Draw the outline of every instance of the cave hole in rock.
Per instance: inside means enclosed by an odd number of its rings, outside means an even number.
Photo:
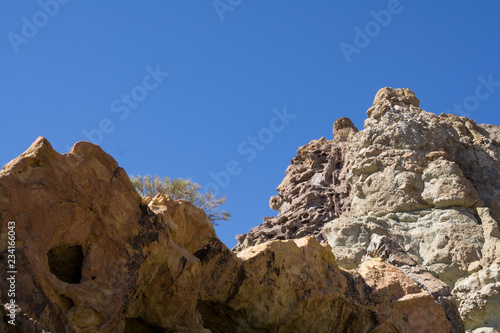
[[[125,328],[124,333],[161,333],[166,332],[165,330],[158,327],[153,326],[146,323],[140,319],[136,318],[125,318]]]
[[[82,247],[78,245],[62,245],[51,248],[47,254],[50,271],[53,274],[60,280],[72,284],[76,284],[80,283],[81,277],[81,272],[83,260],[83,254]]]

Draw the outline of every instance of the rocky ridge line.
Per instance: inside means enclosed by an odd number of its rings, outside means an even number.
[[[0,274],[5,277],[7,264],[7,229],[9,221],[16,221],[16,287],[15,328],[9,325],[10,316],[7,279],[0,279],[0,332],[215,332],[432,332],[451,332],[454,326],[434,298],[395,266],[375,259],[366,260],[360,273],[341,270],[330,247],[327,243],[322,245],[313,237],[290,240],[275,240],[244,249],[236,255],[217,238],[213,226],[202,210],[187,202],[173,200],[163,195],[141,200],[123,169],[99,147],[87,142],[78,142],[67,155],[57,153],[46,139],[40,137],[26,152],[3,167],[0,173]]]

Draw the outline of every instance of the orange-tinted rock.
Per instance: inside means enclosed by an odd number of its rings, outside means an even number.
[[[381,259],[372,259],[362,263],[359,268],[359,272],[366,282],[372,289],[375,296],[379,302],[387,302],[388,312],[392,319],[393,325],[403,332],[452,332],[452,326],[445,313],[439,306],[431,295],[426,291],[421,290],[417,284],[406,276],[401,270],[394,266],[385,262]]]
[[[340,269],[330,247],[321,244],[313,237],[281,241],[277,240],[250,247],[236,255],[217,238],[213,226],[202,210],[187,202],[177,201],[162,195],[141,200],[125,172],[112,158],[95,145],[84,142],[77,143],[68,154],[57,154],[45,138],[39,138],[25,153],[5,166],[0,172],[0,273],[6,277],[9,221],[15,221],[16,243],[16,302],[19,307],[16,319],[16,329],[20,332],[136,332],[161,330],[171,332],[329,332],[419,332],[414,325],[444,327],[441,318],[435,313],[425,324],[420,320],[439,307],[434,299],[419,296],[403,275],[394,275],[393,279],[360,276]],[[393,285],[405,286],[402,294],[386,293],[374,287],[388,282]],[[8,303],[8,280],[1,279],[0,286],[2,304]],[[10,328],[5,307],[1,307],[0,333]],[[402,304],[392,302],[394,297]],[[411,323],[405,326],[405,318]]]

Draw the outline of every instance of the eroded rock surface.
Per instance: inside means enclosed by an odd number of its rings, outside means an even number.
[[[352,270],[357,269],[366,255],[373,235],[386,236],[398,244],[419,267],[423,267],[447,284],[456,299],[467,330],[500,332],[499,316],[500,284],[498,268],[500,264],[500,236],[498,226],[500,219],[500,126],[479,124],[470,119],[447,114],[435,115],[419,108],[420,102],[410,89],[394,89],[386,87],[377,92],[372,107],[368,108],[364,129],[358,132],[347,118],[338,119],[334,125],[334,141],[316,140],[301,148],[286,172],[286,177],[278,188],[279,194],[271,199],[271,207],[279,210],[279,214],[253,229],[248,234],[238,236],[238,244],[234,250],[240,251],[249,246],[271,239],[293,239],[309,232],[321,242],[325,237],[332,248],[340,267]],[[340,175],[341,192],[335,192],[336,186],[324,181],[327,169],[316,165],[333,165],[340,160],[329,155],[329,146],[342,150],[342,163],[333,169]],[[319,164],[305,163],[304,152],[326,152]],[[335,209],[328,203],[336,201],[334,194],[339,193],[343,205],[335,205]],[[321,198],[321,194],[327,194],[323,200],[311,202],[308,198]],[[322,180],[321,187],[317,187],[316,180]],[[410,271],[403,269],[409,278]]]
[[[376,96],[373,107],[367,111],[369,117],[365,122],[365,129],[356,134],[349,142],[349,180],[352,186],[350,215],[332,221],[325,226],[326,233],[341,266],[355,269],[366,252],[372,234],[391,236],[419,265],[423,265],[447,284],[459,301],[459,309],[465,321],[466,328],[472,330],[484,327],[493,327],[499,331],[498,316],[487,315],[499,310],[498,303],[498,274],[492,273],[492,267],[498,266],[498,223],[500,216],[500,141],[498,126],[488,125],[477,125],[472,119],[444,114],[437,116],[418,108],[418,100],[407,90],[384,88]],[[483,274],[489,276],[488,283],[478,281]]]
[[[434,332],[435,327],[444,332],[451,331],[453,325],[435,299],[419,285],[407,278],[399,268],[382,262],[367,263],[361,274],[340,269],[329,244],[321,244],[312,236],[291,240],[275,240],[247,248],[236,255],[220,241],[204,212],[188,202],[176,201],[163,195],[141,199],[116,161],[97,146],[86,142],[78,142],[67,155],[56,153],[46,139],[40,137],[25,153],[5,166],[0,172],[0,274],[6,277],[9,221],[15,221],[16,290],[15,327],[9,324],[9,308],[0,306],[0,332],[299,332]],[[9,282],[3,277],[0,286],[2,304],[9,303]]]
[[[348,215],[350,204],[349,194],[351,189],[346,177],[349,169],[348,160],[348,149],[347,142],[352,135],[358,131],[352,122],[347,118],[340,118],[333,125],[334,140],[319,139],[299,148],[296,157],[292,159],[291,164],[286,171],[286,176],[278,187],[279,194],[270,198],[270,208],[280,211],[276,217],[265,217],[262,224],[252,229],[248,233],[237,236],[238,243],[234,250],[240,251],[247,247],[255,245],[271,240],[297,239],[311,234],[320,242],[326,241],[323,229],[325,223],[335,218]]]

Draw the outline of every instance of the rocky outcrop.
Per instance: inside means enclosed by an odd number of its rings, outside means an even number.
[[[57,154],[45,138],[39,138],[25,153],[5,166],[0,172],[0,270],[2,277],[7,276],[10,240],[15,250],[15,284],[15,297],[6,293],[12,286],[6,278],[0,280],[1,301],[0,332],[314,332],[434,332],[436,328],[441,332],[451,332],[454,324],[424,284],[414,283],[396,266],[373,259],[364,263],[360,273],[344,271],[339,267],[329,244],[321,244],[313,237],[290,240],[275,240],[244,249],[236,255],[217,238],[212,225],[202,210],[187,202],[177,201],[163,195],[141,199],[125,173],[112,158],[95,145],[84,142],[77,143],[68,154]],[[15,241],[8,239],[10,221],[15,222]],[[15,327],[7,322],[11,321],[9,301],[15,299],[13,310]]]
[[[467,328],[494,327],[499,331],[498,316],[487,315],[500,311],[498,300],[500,296],[498,275],[490,270],[499,263],[498,242],[498,222],[500,218],[500,139],[497,126],[479,125],[467,118],[444,114],[437,116],[418,108],[418,101],[410,91],[384,88],[376,96],[373,107],[368,110],[369,117],[365,122],[365,129],[356,134],[349,143],[351,196],[351,208],[349,217],[336,219],[325,226],[326,233],[341,266],[354,269],[366,253],[372,234],[391,236],[419,264],[425,266],[434,274],[448,284],[459,301],[459,308]],[[478,280],[483,274],[489,277],[483,282]]]
[[[237,235],[238,243],[234,250],[239,251],[247,247],[255,245],[271,240],[297,239],[311,234],[320,242],[326,241],[323,229],[325,223],[335,218],[348,215],[350,204],[350,187],[347,177],[349,168],[348,161],[348,149],[347,142],[352,135],[358,131],[352,122],[347,118],[340,118],[333,125],[334,140],[327,140],[323,137],[299,148],[296,157],[292,159],[291,164],[286,171],[286,176],[278,187],[279,194],[270,198],[270,208],[280,211],[276,217],[265,217],[262,224],[251,229],[248,234]]]
[[[424,267],[447,285],[458,302],[460,313],[468,330],[480,332],[491,330],[500,333],[500,271],[500,235],[498,226],[500,219],[500,126],[479,124],[470,119],[447,114],[435,115],[419,108],[420,101],[410,89],[383,88],[377,93],[372,107],[368,108],[364,129],[358,132],[347,118],[341,118],[334,123],[334,140],[315,140],[300,149],[286,173],[286,177],[278,188],[279,194],[271,199],[271,207],[279,209],[278,217],[271,218],[245,235],[238,235],[237,252],[266,240],[301,237],[307,229],[321,242],[325,237],[332,248],[340,267],[352,270],[358,269],[369,252],[370,240],[376,236],[386,236],[401,248],[413,262],[412,267]],[[304,151],[324,156],[320,165],[333,165],[343,190],[335,193],[336,185],[326,182],[330,169],[303,162]],[[413,269],[396,265],[413,281],[435,296],[435,292],[423,286],[419,277],[412,273]],[[330,155],[330,146],[342,151],[340,164],[335,164],[340,160]],[[336,199],[332,193],[339,194],[343,205],[335,205],[335,210],[328,209]],[[310,203],[309,199],[327,194],[324,200]],[[321,188],[313,186],[314,180],[320,180]],[[452,314],[448,311],[449,320],[454,321]],[[460,325],[455,325],[455,330],[460,330]],[[300,223],[291,224],[290,219]]]

